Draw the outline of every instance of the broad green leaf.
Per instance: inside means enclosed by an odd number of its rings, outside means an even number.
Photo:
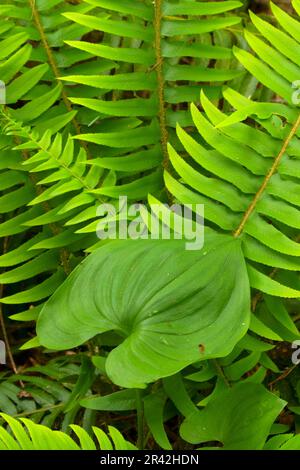
[[[38,337],[43,345],[52,349],[68,349],[79,345],[97,334],[107,331],[117,331],[125,340],[109,354],[106,364],[107,375],[118,385],[131,388],[140,388],[159,378],[171,375],[197,360],[223,356],[230,352],[239,339],[245,334],[249,320],[249,283],[239,241],[227,236],[207,234],[203,250],[193,251],[185,250],[185,240],[131,240],[112,242],[93,252],[70,276],[43,308],[37,326]],[[204,352],[199,350],[199,344],[206,346]],[[222,275],[226,268],[226,276]]]
[[[196,444],[212,441],[220,441],[222,449],[231,450],[254,450],[262,449],[264,445],[272,424],[278,415],[284,407],[286,403],[275,395],[267,391],[263,386],[252,383],[239,383],[232,388],[218,395],[215,399],[210,401],[204,410],[199,411],[189,416],[182,425],[180,431],[182,438],[191,443]]]

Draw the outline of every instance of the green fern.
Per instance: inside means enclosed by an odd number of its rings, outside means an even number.
[[[195,6],[186,1],[176,4],[158,1],[155,5],[147,1],[141,2],[132,17],[130,4],[125,2],[85,2],[75,5],[60,1],[49,3],[25,0],[13,6],[9,0],[0,8],[0,15],[5,19],[2,33],[3,41],[3,77],[7,83],[8,104],[2,116],[2,133],[0,142],[1,170],[3,195],[1,201],[3,220],[0,226],[1,237],[12,237],[9,252],[1,255],[0,264],[7,271],[0,277],[5,289],[2,302],[12,305],[39,303],[53,293],[65,277],[82,258],[82,249],[90,251],[97,240],[95,233],[97,225],[96,212],[98,203],[108,199],[115,200],[125,193],[131,200],[143,200],[150,192],[159,195],[163,186],[162,165],[166,166],[168,137],[175,139],[174,129],[177,118],[184,124],[192,124],[188,112],[180,109],[197,96],[200,89],[199,80],[214,83],[205,87],[211,96],[220,96],[221,84],[239,75],[242,71],[230,69],[234,60],[231,48],[219,46],[222,34],[229,36],[229,46],[235,37],[223,29],[240,22],[237,16],[219,16],[240,6],[240,2],[203,3]],[[30,320],[36,318],[38,310],[21,311],[19,318]],[[81,135],[78,142],[72,139],[81,129],[92,131],[87,143]],[[182,34],[182,12],[187,15],[186,26],[192,34]],[[75,76],[80,81],[88,81],[91,86],[74,86]],[[101,44],[95,44],[93,37],[102,35]],[[37,286],[31,283],[38,274],[41,283]],[[64,75],[67,79],[57,85],[57,78]],[[15,32],[20,35],[18,42],[11,34]],[[14,59],[14,51],[23,61]],[[29,50],[26,56],[22,50],[22,46]],[[92,82],[97,72],[97,86]],[[11,64],[11,60],[16,61],[15,68]],[[35,346],[32,340],[27,347]],[[4,76],[7,69],[10,77]],[[74,41],[78,37],[85,40]]]
[[[95,412],[91,410],[84,410],[83,414],[78,400],[90,392],[90,388],[95,378],[95,372],[93,366],[88,358],[75,356],[68,357],[66,356],[48,361],[47,365],[29,367],[22,373],[11,375],[3,372],[0,377],[0,411],[15,417],[28,417],[34,422],[52,427],[58,425],[62,431],[67,432],[69,424],[81,422],[86,430],[90,430],[96,419]]]
[[[70,70],[79,71],[83,69],[82,61],[86,60],[87,54],[78,52],[74,55],[64,43],[64,39],[81,37],[91,29],[87,27],[75,27],[61,15],[67,9],[85,13],[91,10],[91,6],[78,4],[72,5],[63,1],[49,2],[29,0],[18,2],[6,1],[1,5],[0,12],[1,23],[0,34],[1,45],[0,70],[1,79],[6,83],[6,102],[11,108],[10,113],[23,122],[30,123],[37,126],[40,131],[51,128],[53,132],[58,131],[72,121],[72,127],[79,133],[79,125],[76,117],[76,112],[68,99],[67,87],[57,83],[57,79],[62,71]],[[16,103],[23,103],[18,109],[14,109]]]
[[[137,450],[136,446],[125,440],[116,428],[109,426],[109,436],[99,428],[93,427],[95,442],[84,429],[77,425],[70,425],[79,443],[66,434],[60,431],[54,431],[43,425],[37,424],[26,418],[15,419],[5,413],[1,413],[1,417],[6,421],[12,434],[4,427],[0,428],[0,450],[93,450],[97,450],[97,447],[103,450]]]
[[[80,90],[83,96],[70,98],[71,102],[93,112],[91,132],[78,136],[79,139],[96,144],[97,165],[103,168],[117,170],[130,176],[136,166],[139,171],[152,171],[149,183],[145,185],[143,179],[126,184],[126,192],[129,198],[136,200],[145,198],[148,192],[156,192],[161,183],[160,172],[152,172],[159,164],[168,167],[167,140],[173,138],[173,129],[177,121],[184,125],[192,124],[188,112],[182,109],[184,105],[197,97],[201,87],[196,82],[222,82],[230,80],[239,75],[241,71],[218,67],[218,61],[223,60],[228,64],[232,60],[231,49],[212,45],[212,32],[240,23],[238,16],[216,17],[210,15],[224,13],[240,6],[239,2],[204,3],[195,5],[191,2],[183,1],[175,4],[159,0],[154,2],[146,1],[138,1],[133,11],[131,2],[115,1],[86,0],[87,4],[97,7],[95,15],[68,13],[64,16],[80,25],[92,25],[97,30],[104,32],[102,44],[93,44],[83,41],[67,41],[71,47],[90,53],[91,57],[98,57],[115,61],[115,72],[110,75],[68,75],[62,80],[81,85],[73,90]],[[213,85],[206,88],[214,96],[218,96],[221,87]],[[98,91],[93,98],[84,96],[91,89],[81,86],[86,85]],[[114,129],[110,121],[111,116],[118,117],[114,125],[120,127],[124,122],[124,128]],[[102,20],[99,15],[106,13],[113,19]],[[216,68],[208,67],[211,60],[217,60]],[[181,64],[184,56],[188,65]],[[120,195],[125,190],[121,184]],[[187,15],[183,21],[182,15]],[[134,190],[139,189],[139,194]]]
[[[113,428],[110,432],[113,444],[101,430],[96,431],[97,445],[88,434],[98,411],[122,412],[137,409],[139,425],[139,447],[143,447],[143,414],[156,443],[165,450],[173,448],[163,424],[177,414],[185,417],[182,436],[190,443],[204,442],[200,425],[195,438],[195,423],[215,412],[208,420],[212,440],[218,439],[232,448],[241,448],[240,434],[229,419],[230,432],[220,437],[221,426],[213,430],[225,398],[245,388],[250,405],[262,383],[277,387],[284,373],[274,357],[277,342],[300,339],[295,316],[300,295],[299,270],[299,188],[300,126],[299,107],[295,104],[293,83],[300,79],[299,20],[270,3],[277,25],[252,14],[243,39],[240,18],[231,12],[240,6],[239,2],[202,2],[186,0],[136,1],[134,11],[129,0],[85,0],[75,5],[67,0],[5,1],[0,7],[0,76],[7,84],[7,104],[1,114],[0,157],[0,233],[3,243],[0,280],[4,314],[18,321],[39,321],[38,338],[32,338],[22,349],[44,345],[64,350],[100,333],[88,347],[91,354],[101,353],[90,360],[84,353],[81,367],[78,356],[60,356],[44,365],[32,367],[14,375],[0,374],[0,409],[11,416],[31,418],[21,423],[3,415],[9,425],[0,429],[0,443],[6,448],[74,448],[133,449]],[[95,277],[106,269],[100,284],[107,291],[96,307],[104,307],[113,290],[115,307],[117,294],[109,282],[120,274],[120,296],[126,284],[128,296],[137,299],[156,279],[153,268],[143,286],[136,288],[150,266],[143,266],[146,253],[125,269],[125,261],[135,254],[125,245],[123,258],[110,249],[96,239],[98,203],[107,201],[115,205],[122,194],[134,201],[147,202],[149,210],[168,199],[183,204],[204,204],[209,246],[205,272],[186,278],[185,295],[196,286],[190,298],[202,303],[198,282],[218,267],[227,244],[236,255],[208,294],[219,313],[215,289],[218,285],[218,297],[239,290],[241,303],[231,309],[232,321],[223,324],[216,344],[216,338],[188,343],[192,328],[203,328],[199,315],[175,325],[175,315],[166,325],[155,317],[157,310],[138,320],[139,328],[134,332],[133,308],[120,320],[120,309],[109,308],[109,321],[100,325],[86,316],[95,309],[92,303],[80,312],[82,291],[76,288],[67,304],[62,294],[83,266],[70,275],[88,251],[96,252],[84,265],[94,262]],[[261,403],[271,400],[271,416],[256,448],[298,448],[298,440],[289,426],[272,423],[284,405],[297,414],[298,395],[287,403],[268,393]],[[99,268],[96,259],[111,250],[110,263],[116,262],[113,277],[103,261]],[[174,245],[170,269],[160,280],[167,281],[182,247]],[[161,378],[140,393],[133,389],[116,391],[114,385],[139,387]],[[81,423],[85,431],[75,426],[76,441],[69,437],[69,423]],[[252,289],[252,314],[247,334],[250,298],[248,276]],[[173,343],[167,335],[171,322],[178,335]],[[80,282],[88,292],[89,267]],[[297,375],[291,367],[291,381],[298,394]],[[94,385],[94,375],[101,378],[101,396]],[[167,260],[167,250],[165,246],[156,258]],[[141,268],[140,274],[130,285],[131,273]],[[98,286],[88,297],[91,303],[98,296]],[[62,430],[67,435],[41,427],[37,423]],[[300,0],[293,0],[294,10],[300,15]],[[190,257],[195,268],[202,253]],[[171,296],[173,302],[180,297],[179,288]],[[265,443],[268,432],[276,435]],[[148,323],[156,326],[146,334]]]
[[[202,92],[201,101],[205,114],[192,105],[192,115],[200,136],[192,137],[179,125],[176,132],[186,152],[179,154],[171,145],[169,149],[171,162],[180,180],[169,172],[165,172],[166,187],[180,203],[205,203],[205,219],[218,231],[229,232],[242,239],[244,254],[247,260],[251,287],[264,294],[253,298],[265,301],[255,304],[249,331],[273,341],[293,341],[299,338],[299,332],[289,315],[287,307],[279,298],[299,297],[300,284],[296,273],[299,269],[299,188],[298,161],[300,154],[299,138],[300,112],[292,102],[293,87],[286,82],[282,97],[288,99],[289,105],[274,103],[260,103],[252,101],[231,89],[225,89],[223,96],[237,111],[226,117]],[[241,340],[248,354],[248,358],[238,344],[231,358],[235,361],[231,364],[224,358],[225,373],[230,379],[237,378],[257,364],[271,368],[275,373],[278,369],[253,341],[253,336],[248,336],[248,341]],[[279,75],[283,71],[277,67],[275,72],[264,69],[265,65],[245,51],[235,51],[236,55],[251,72],[264,80],[264,84],[275,92],[281,91],[273,84],[280,82]],[[276,35],[280,38],[282,33],[272,27],[272,44],[286,44],[275,39]],[[289,24],[288,16],[273,5],[277,17]],[[249,33],[245,33],[247,38],[251,37],[251,45],[262,42]],[[250,116],[255,124],[241,123]],[[288,57],[284,60],[295,68]],[[293,2],[294,6],[299,9],[299,2]],[[262,20],[255,19],[256,24],[260,24]],[[265,72],[260,75],[260,66]],[[289,19],[294,25],[295,20]]]

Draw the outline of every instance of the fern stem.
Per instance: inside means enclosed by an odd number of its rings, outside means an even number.
[[[60,75],[58,67],[55,58],[49,45],[48,40],[41,21],[40,16],[35,4],[35,0],[28,0],[32,11],[34,21],[41,38],[41,41],[46,52],[49,62],[51,68],[56,79],[59,81]],[[73,107],[62,84],[62,89],[61,93],[62,99],[66,108],[68,112],[73,112]],[[81,134],[80,126],[76,118],[73,118],[72,121],[74,127],[77,135]],[[88,148],[86,142],[80,140],[80,143],[86,151],[88,155]]]
[[[155,44],[156,62],[155,67],[157,76],[158,86],[159,117],[160,130],[161,136],[161,142],[163,157],[163,165],[164,169],[168,169],[169,165],[169,159],[167,146],[168,144],[168,134],[166,122],[166,115],[165,100],[164,87],[165,83],[163,69],[163,60],[161,44],[161,35],[162,13],[162,0],[155,0],[154,4],[155,12],[154,22],[155,36]]]
[[[276,172],[283,156],[286,151],[288,146],[295,135],[300,126],[300,115],[299,115],[283,145],[279,153],[275,159],[273,164],[266,176],[263,182],[255,196],[252,202],[249,206],[242,219],[240,224],[233,234],[235,238],[241,235],[246,224],[249,218],[252,214],[255,208],[266,188],[269,182],[272,177]]]

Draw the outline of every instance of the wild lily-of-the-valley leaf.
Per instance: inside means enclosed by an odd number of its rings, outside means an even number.
[[[124,387],[140,387],[159,378],[170,375],[201,359],[223,356],[229,353],[237,342],[245,333],[248,327],[250,307],[249,282],[240,242],[230,237],[207,233],[204,249],[197,251],[186,251],[184,240],[142,240],[113,242],[91,254],[70,276],[43,308],[37,324],[38,337],[42,345],[52,349],[63,349],[75,347],[97,334],[112,330],[118,333],[122,339],[121,344],[110,353],[106,362],[107,373],[114,383]]]
[[[207,405],[205,409],[194,412],[184,421],[181,427],[181,435],[187,441],[196,444],[207,442],[219,441],[224,450],[230,450],[262,449],[264,445],[272,424],[277,416],[285,406],[285,402],[269,392],[262,385],[251,383],[239,383],[233,388],[225,391]]]

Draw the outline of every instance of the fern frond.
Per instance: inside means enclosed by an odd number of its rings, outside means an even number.
[[[39,130],[50,128],[55,132],[61,129],[72,121],[75,132],[80,133],[79,121],[75,118],[76,112],[69,101],[67,87],[57,83],[57,79],[62,71],[71,70],[77,71],[83,68],[82,62],[87,59],[87,54],[79,51],[73,53],[64,43],[64,39],[71,39],[80,37],[91,30],[91,28],[71,25],[62,15],[66,9],[85,13],[93,9],[92,5],[73,5],[60,1],[48,3],[30,0],[16,3],[10,1],[0,7],[0,16],[3,26],[0,30],[1,55],[0,60],[0,76],[6,85],[6,102],[11,108],[11,115],[24,122],[39,126]],[[13,109],[18,102],[18,110]],[[106,65],[109,71],[109,65],[107,60]],[[5,27],[7,23],[10,27]]]
[[[206,218],[222,229],[233,231],[235,236],[243,235],[244,252],[247,258],[254,262],[285,269],[299,270],[300,245],[286,234],[279,224],[284,224],[293,229],[299,229],[299,203],[296,189],[299,185],[290,174],[292,184],[295,188],[295,197],[287,195],[283,188],[290,184],[285,167],[281,170],[281,156],[285,153],[284,161],[293,163],[300,150],[295,134],[300,122],[297,121],[293,128],[294,132],[282,143],[266,133],[243,123],[239,123],[219,128],[214,127],[227,117],[220,111],[202,94],[202,105],[208,117],[204,117],[194,105],[191,110],[195,124],[202,138],[206,141],[210,148],[205,148],[178,125],[177,134],[183,146],[194,162],[213,175],[207,177],[201,169],[196,168],[184,159],[170,146],[170,158],[175,170],[189,187],[175,180],[168,172],[165,179],[168,190],[182,202],[205,202]],[[273,280],[267,281],[264,274],[259,274],[252,265],[249,270],[253,286],[273,295],[298,297],[300,292],[282,288]],[[289,150],[288,145],[293,138],[297,151]]]
[[[7,422],[7,428],[0,428],[0,446],[1,450],[95,450],[98,448],[101,450],[138,450],[135,446],[126,440],[116,428],[109,426],[109,436],[99,428],[93,426],[94,439],[82,428],[76,424],[70,426],[76,437],[77,442],[72,438],[63,432],[52,430],[45,426],[37,424],[26,418],[15,419],[5,413],[1,413],[1,417]]]
[[[88,393],[95,376],[94,367],[86,356],[75,355],[70,358],[66,356],[50,360],[46,365],[38,365],[27,368],[24,372],[10,376],[3,373],[0,377],[0,405],[1,411],[17,418],[26,417],[37,423],[50,427],[58,425],[65,432],[69,432],[68,427],[70,423],[83,422],[86,430],[90,430],[95,420],[95,412],[91,410],[83,410],[78,401]],[[16,319],[20,320],[19,313]],[[31,320],[36,312],[34,311]]]
[[[245,32],[245,37],[249,45],[257,55],[257,57],[246,51],[234,47],[234,54],[247,70],[263,84],[289,103],[293,105],[293,98],[292,86],[293,82],[299,80],[300,72],[299,22],[290,16],[270,1],[272,11],[277,21],[282,29],[277,28],[253,13],[250,12],[251,19],[259,34],[255,34],[247,30]],[[298,0],[291,2],[295,8],[299,5]]]
[[[233,236],[242,238],[244,253],[248,263],[248,270],[251,286],[260,292],[259,296],[264,299],[251,320],[250,331],[272,340],[294,341],[300,336],[280,298],[299,297],[300,286],[296,273],[299,269],[299,229],[300,225],[299,194],[300,121],[299,108],[291,101],[293,90],[291,83],[285,85],[286,92],[281,94],[290,104],[254,102],[228,87],[223,93],[225,100],[237,110],[228,116],[221,111],[201,92],[201,104],[205,114],[192,105],[191,114],[200,136],[191,136],[178,124],[177,135],[186,153],[177,152],[171,144],[169,148],[171,164],[182,180],[177,179],[169,172],[164,172],[167,189],[182,203],[205,203],[205,219],[218,231],[232,232]],[[238,51],[237,56],[248,59],[242,63],[247,67],[252,63],[254,68],[250,70],[259,79],[260,64],[265,69],[264,64],[245,51]],[[272,81],[274,74],[280,75],[281,68],[272,74],[263,74],[263,83],[274,91],[279,92],[273,85],[277,79]],[[279,8],[272,6],[282,24],[289,24],[287,14],[281,15]],[[256,52],[266,60],[261,43]],[[259,360],[260,364],[273,367],[264,357]],[[281,32],[272,26],[272,35],[280,37]],[[268,49],[268,61],[273,56]],[[252,122],[243,122],[251,116]],[[291,28],[295,22],[293,18]]]
[[[231,49],[213,45],[212,36],[215,31],[239,23],[240,19],[234,16],[220,17],[212,17],[239,7],[239,2],[198,3],[183,1],[176,4],[158,0],[153,5],[146,1],[137,1],[133,11],[130,2],[86,0],[86,4],[96,7],[95,14],[65,13],[65,17],[82,26],[91,25],[105,35],[101,44],[94,44],[84,41],[66,41],[70,47],[89,53],[91,58],[98,57],[114,61],[116,65],[112,74],[92,75],[69,74],[61,79],[65,82],[87,86],[92,88],[75,87],[73,91],[80,90],[83,95],[69,98],[74,103],[89,111],[93,123],[91,127],[92,133],[79,135],[79,139],[97,144],[95,151],[101,155],[97,163],[105,168],[113,163],[115,170],[123,171],[124,166],[129,169],[132,161],[136,161],[140,153],[144,152],[144,159],[139,161],[139,170],[148,171],[160,161],[164,167],[168,167],[167,140],[175,138],[173,130],[177,121],[184,125],[193,125],[190,116],[183,106],[178,106],[196,98],[200,90],[199,82],[224,82],[239,76],[241,72],[237,70],[207,67],[210,59],[231,61],[232,57]],[[120,121],[129,117],[139,119],[133,129],[115,133],[109,121],[109,116],[117,116]],[[122,156],[114,161],[109,156],[110,149],[119,148]],[[132,196],[142,197],[143,181],[137,180],[138,192],[133,191]],[[213,95],[217,95],[221,87],[212,85],[207,87]],[[112,13],[114,19],[102,20],[101,15]],[[107,121],[107,132],[101,129]],[[91,88],[94,96],[87,96]],[[180,85],[183,80],[189,84]],[[190,65],[183,65],[184,60]]]

